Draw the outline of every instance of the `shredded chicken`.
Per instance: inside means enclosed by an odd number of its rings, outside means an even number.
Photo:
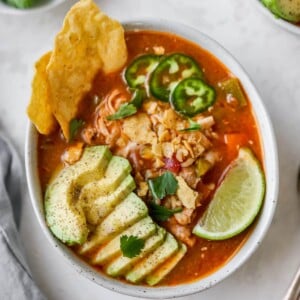
[[[195,156],[192,148],[190,144],[185,140],[183,140],[183,144],[188,151],[191,157],[191,158],[195,158]]]
[[[80,142],[77,142],[77,143],[70,145],[64,152],[62,156],[62,161],[67,164],[73,164],[79,160],[82,154],[83,150],[84,143]]]
[[[188,166],[190,167],[185,167],[181,168],[181,171],[179,175],[185,180],[190,187],[194,189],[196,188],[198,183],[199,183],[200,179],[201,178],[197,177],[196,172],[194,167]]]
[[[179,224],[182,225],[186,225],[191,223],[192,221],[192,217],[195,211],[193,208],[184,208],[181,212],[174,214],[174,217]]]
[[[82,135],[82,137],[85,142],[86,143],[90,145],[91,145],[94,139],[96,138],[97,134],[97,130],[93,127],[86,127],[88,128],[84,128],[81,135]]]
[[[178,148],[176,152],[176,159],[180,162],[182,163],[183,162],[187,159],[189,155],[189,151],[182,145],[181,145],[176,148]]]
[[[197,122],[200,126],[201,125],[202,130],[203,129],[207,129],[212,127],[215,123],[213,116],[210,116],[206,117],[202,117],[198,118]]]
[[[163,204],[166,207],[172,209],[178,208],[182,208],[182,204],[178,198],[174,195],[170,195],[166,197]]]
[[[192,235],[192,229],[187,226],[178,224],[177,220],[173,216],[166,225],[168,230],[175,235],[175,237],[190,247],[191,247],[195,244],[196,240],[196,237]]]
[[[205,158],[211,165],[213,165],[218,161],[219,161],[220,158],[218,153],[213,151],[208,151],[210,152],[206,153]]]
[[[185,161],[181,163],[181,167],[185,168],[191,166],[195,161],[195,159],[191,157],[189,158]]]

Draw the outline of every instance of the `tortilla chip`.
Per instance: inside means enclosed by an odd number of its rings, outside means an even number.
[[[32,84],[32,91],[31,100],[27,108],[27,113],[30,119],[34,124],[39,132],[42,134],[50,134],[56,127],[57,123],[52,113],[50,105],[51,99],[49,98],[49,94],[46,69],[52,52],[48,52],[41,57],[35,64],[35,70],[36,70]]]
[[[91,89],[93,80],[97,72],[101,69],[105,72],[110,72],[115,71],[120,68],[125,64],[127,57],[127,52],[124,35],[124,31],[120,23],[111,19],[102,13],[92,0],[82,0],[73,6],[66,16],[61,32],[56,37],[54,50],[47,68],[48,80],[52,98],[51,105],[52,111],[60,125],[66,139],[69,140],[70,135],[69,130],[69,123],[76,116],[79,103],[87,92]]]

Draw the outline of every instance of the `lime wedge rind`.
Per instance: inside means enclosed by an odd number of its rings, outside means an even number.
[[[265,177],[259,162],[255,157],[249,148],[240,148],[238,157],[231,165],[223,181],[218,188],[213,198],[204,214],[200,219],[198,223],[193,230],[194,234],[203,238],[211,240],[223,240],[234,236],[245,230],[254,220],[261,208],[265,193]]]

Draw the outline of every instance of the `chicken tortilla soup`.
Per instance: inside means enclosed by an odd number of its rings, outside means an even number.
[[[239,80],[215,57],[201,46],[170,33],[151,31],[124,31],[121,25],[105,16],[88,0],[83,0],[74,6],[67,15],[63,28],[55,42],[55,49],[47,54],[37,63],[31,102],[28,108],[28,113],[39,132],[38,149],[38,169],[43,192],[46,221],[53,235],[72,249],[75,253],[101,273],[130,283],[154,286],[176,285],[197,280],[210,274],[222,266],[236,253],[247,238],[263,203],[265,184],[260,139],[250,102]],[[95,40],[81,41],[79,33],[66,28],[69,16],[75,13],[80,4],[82,11],[92,6],[102,17],[97,22],[106,22],[116,27],[109,32],[102,32]],[[64,43],[71,43],[84,63],[71,60],[61,66],[61,59],[76,57],[66,54],[61,58],[61,53],[66,47],[59,44],[66,29],[70,31]],[[44,98],[46,103],[38,114],[33,111],[34,103]],[[98,43],[109,51],[94,55],[101,50],[93,45]],[[49,117],[41,123],[38,118],[43,113]],[[116,39],[117,31],[120,41],[109,44],[109,40]],[[44,85],[44,92],[34,89]],[[89,44],[83,50],[81,43]],[[102,31],[111,29],[99,26]]]

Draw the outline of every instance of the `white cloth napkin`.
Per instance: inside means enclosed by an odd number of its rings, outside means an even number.
[[[19,220],[22,200],[22,186],[23,170],[17,154],[15,150],[4,136],[0,133],[0,299],[11,300],[41,300],[46,299],[35,283],[32,278],[24,257],[19,235],[15,221],[18,225]]]

